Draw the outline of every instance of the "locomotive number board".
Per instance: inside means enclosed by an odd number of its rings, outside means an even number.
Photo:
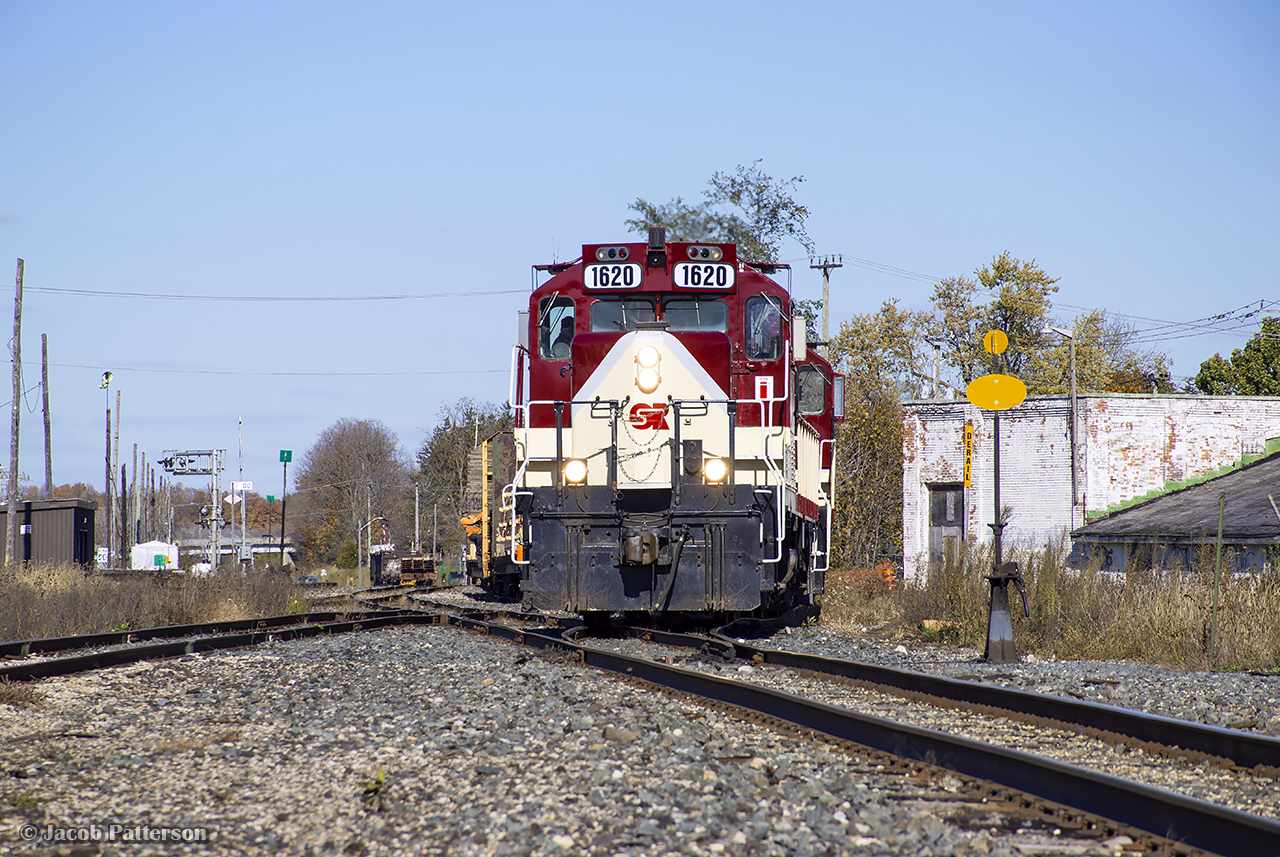
[[[679,262],[674,265],[673,280],[675,286],[686,288],[732,288],[735,280],[735,273],[733,265],[727,263],[691,262]]]
[[[635,263],[612,263],[608,264],[591,264],[584,267],[583,278],[585,287],[591,289],[611,289],[636,288],[640,285],[642,276],[642,265]]]

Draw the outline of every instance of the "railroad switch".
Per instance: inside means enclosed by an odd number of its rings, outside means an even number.
[[[984,659],[989,664],[1009,664],[1018,662],[1007,589],[1011,583],[1017,586],[1022,598],[1025,616],[1029,616],[1025,587],[1016,562],[1007,562],[993,570],[993,574],[987,577],[991,588],[987,642]]]

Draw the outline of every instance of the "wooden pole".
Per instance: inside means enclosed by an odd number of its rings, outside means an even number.
[[[119,464],[119,444],[121,413],[121,391],[117,390],[115,413],[115,423],[114,438],[112,446],[112,462],[111,473],[113,477]],[[113,549],[123,525],[124,507],[123,502],[117,502],[117,498],[113,496],[113,507],[111,513],[111,528]],[[119,564],[127,560],[123,555],[117,555],[116,560]],[[124,568],[128,566],[114,565],[112,567]],[[121,495],[124,490],[122,483],[120,487]]]
[[[42,334],[42,386],[43,408],[45,440],[45,489],[46,499],[53,500],[53,484],[51,454],[51,418],[49,400],[48,359],[47,334]]]
[[[128,506],[126,465],[120,465],[120,489],[119,508],[121,525],[119,531],[120,546],[119,560],[121,568],[129,568],[131,564],[123,566],[123,563],[129,563],[127,540],[127,529],[124,525],[124,520]]]
[[[129,519],[127,543],[130,547],[137,542],[139,511],[138,482],[138,443],[133,444],[132,479],[130,486]]]
[[[12,406],[10,462],[8,488],[8,502],[5,543],[5,561],[7,565],[19,564],[14,553],[16,538],[17,522],[19,456],[19,434],[21,407],[21,341],[20,337],[24,263],[20,257],[17,262],[17,269],[15,285],[14,324],[12,352],[13,399]]]

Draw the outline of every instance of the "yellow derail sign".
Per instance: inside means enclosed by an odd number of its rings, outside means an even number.
[[[999,374],[988,374],[975,379],[966,387],[966,398],[974,405],[985,410],[1002,410],[1014,407],[1022,403],[1027,395],[1025,384],[1015,377]],[[1000,354],[1007,348],[1008,338],[1004,332],[996,330],[987,333],[984,338],[984,349],[993,354]]]

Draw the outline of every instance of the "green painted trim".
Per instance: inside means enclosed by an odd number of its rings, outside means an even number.
[[[1265,439],[1263,454],[1246,455],[1237,460],[1214,471],[1184,480],[1172,480],[1165,483],[1163,487],[1110,506],[1099,512],[1091,512],[1086,515],[1086,522],[1090,523],[1113,514],[1189,487],[1195,486],[1231,473],[1280,451],[1280,437]]]

